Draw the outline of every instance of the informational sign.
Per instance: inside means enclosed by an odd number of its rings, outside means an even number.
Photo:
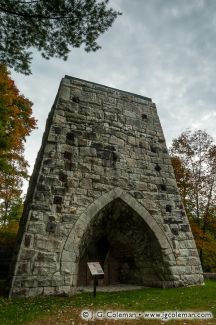
[[[99,262],[88,262],[87,264],[92,275],[94,276],[99,275],[103,275],[104,273],[102,268]]]

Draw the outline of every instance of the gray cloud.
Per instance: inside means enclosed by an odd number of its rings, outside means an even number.
[[[32,166],[39,148],[46,118],[54,100],[61,78],[66,74],[136,93],[152,98],[156,102],[166,138],[168,143],[182,131],[188,127],[193,129],[198,128],[204,129],[216,138],[215,124],[216,118],[215,104],[216,100],[216,80],[215,76],[216,66],[216,0],[153,0],[149,1],[137,0],[113,0],[110,5],[123,12],[111,29],[100,38],[99,42],[103,48],[95,53],[86,53],[81,49],[72,49],[69,59],[65,62],[55,59],[47,61],[43,60],[38,53],[34,53],[34,59],[32,69],[33,75],[29,77],[11,73],[21,91],[34,102],[34,114],[39,121],[39,129],[32,134],[27,143],[27,156]]]

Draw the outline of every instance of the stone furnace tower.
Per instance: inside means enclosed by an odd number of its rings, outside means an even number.
[[[75,78],[65,76],[61,82],[55,102],[48,118],[46,128],[29,187],[17,242],[17,250],[14,261],[10,295],[31,296],[39,295],[72,294],[79,285],[85,286],[91,283],[91,278],[87,269],[87,261],[99,261],[104,269],[105,277],[99,280],[99,284],[107,285],[117,283],[123,283],[162,287],[173,287],[199,284],[203,282],[202,270],[196,247],[184,209],[182,205],[155,105],[149,98]]]

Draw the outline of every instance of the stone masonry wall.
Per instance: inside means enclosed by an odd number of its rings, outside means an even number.
[[[144,207],[151,216],[153,221],[158,225],[169,243],[174,259],[169,263],[172,275],[168,286],[176,286],[203,283],[202,270],[196,248],[186,215],[178,192],[171,163],[166,146],[155,104],[148,98],[74,78],[66,76],[61,83],[55,102],[48,119],[41,149],[38,156],[30,183],[20,228],[14,262],[11,290],[11,295],[32,296],[42,294],[70,294],[73,281],[71,271],[62,267],[62,252],[69,237],[81,215],[85,214],[86,209],[106,193],[118,188],[134,198],[139,205]],[[74,242],[73,246],[79,246],[81,242]]]

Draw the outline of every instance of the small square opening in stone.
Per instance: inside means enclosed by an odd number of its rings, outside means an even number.
[[[59,174],[59,180],[63,182],[66,182],[67,180],[67,175],[62,172]]]
[[[166,189],[167,189],[165,184],[161,184],[160,186],[162,191],[166,191]]]
[[[46,227],[46,231],[50,233],[54,233],[56,230],[57,224],[52,222],[48,222]]]
[[[170,205],[166,205],[166,212],[172,212],[172,206]]]
[[[67,151],[65,151],[63,155],[65,159],[71,160],[72,158],[72,153],[71,153]]]
[[[70,140],[74,140],[75,136],[73,132],[68,132],[66,136],[67,139]]]
[[[56,204],[62,204],[62,197],[58,196],[55,196],[54,199],[53,203]]]
[[[76,103],[80,103],[80,100],[78,96],[73,96],[72,101]]]
[[[159,172],[161,171],[161,167],[157,164],[156,163],[155,170]]]
[[[61,134],[61,128],[59,127],[54,127],[54,130],[55,134]]]
[[[157,148],[153,146],[151,146],[151,152],[156,153],[157,153]]]

